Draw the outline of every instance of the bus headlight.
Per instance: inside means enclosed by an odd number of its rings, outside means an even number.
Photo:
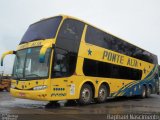
[[[43,85],[41,86],[37,86],[32,89],[34,90],[43,90],[47,88],[47,86]]]

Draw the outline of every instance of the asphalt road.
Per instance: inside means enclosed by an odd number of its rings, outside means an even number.
[[[11,96],[8,92],[0,92],[0,120],[7,120],[4,118],[8,118],[8,120],[32,120],[30,119],[39,120],[74,120],[78,119],[83,120],[88,120],[90,119],[95,120],[99,119],[103,120],[110,119],[114,119],[111,115],[123,115],[118,117],[128,118],[125,115],[129,115],[134,114],[134,115],[138,114],[142,115],[143,114],[152,115],[157,114],[155,115],[160,115],[160,96],[158,95],[151,95],[151,97],[150,98],[142,99],[136,97],[132,98],[128,98],[124,97],[118,98],[109,99],[106,103],[100,104],[93,104],[86,106],[77,106],[79,105],[73,106],[62,106],[58,108],[44,108],[47,103],[47,102],[28,100],[15,98]]]

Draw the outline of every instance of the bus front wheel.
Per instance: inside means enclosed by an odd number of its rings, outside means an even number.
[[[80,105],[87,105],[91,103],[93,95],[93,92],[91,86],[88,84],[84,84],[81,89],[80,93],[80,97],[78,102],[79,102]]]

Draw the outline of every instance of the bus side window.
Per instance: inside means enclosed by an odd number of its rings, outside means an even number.
[[[102,32],[102,31],[91,26],[88,26],[87,28],[86,37],[86,39],[85,37],[86,42],[94,45],[106,48],[110,47],[108,45],[108,41],[105,37],[104,32]]]

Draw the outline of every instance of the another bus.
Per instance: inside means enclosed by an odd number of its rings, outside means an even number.
[[[11,75],[4,75],[3,73],[1,74],[0,75],[0,91],[1,91],[5,90],[9,92],[11,83],[10,76]]]
[[[15,97],[28,99],[50,101],[68,100],[69,101],[74,100],[78,101],[82,105],[90,104],[93,101],[100,103],[105,102],[108,97],[129,96],[139,95],[143,98],[149,97],[151,94],[155,94],[159,92],[159,86],[158,63],[157,56],[128,42],[125,41],[107,32],[105,32],[85,22],[70,16],[60,15],[55,17],[44,19],[29,26],[29,27],[18,45],[17,50],[4,53],[1,59],[1,65],[3,65],[3,58],[8,54],[14,54],[15,58],[10,92]]]

